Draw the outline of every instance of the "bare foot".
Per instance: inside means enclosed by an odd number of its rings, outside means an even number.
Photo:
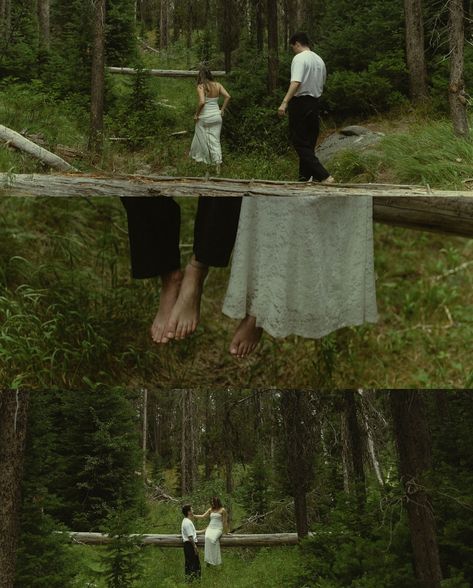
[[[208,271],[208,267],[198,262],[193,259],[186,267],[178,296],[171,313],[166,329],[166,338],[171,339],[182,340],[187,336],[195,332],[200,318],[200,305],[204,281]]]
[[[230,346],[230,353],[236,357],[241,358],[245,357],[251,353],[255,349],[261,338],[262,334],[262,328],[256,326],[256,318],[249,315],[247,315],[240,323],[236,330]]]
[[[177,270],[162,276],[162,285],[160,293],[159,307],[151,328],[151,335],[154,342],[159,343],[166,343],[170,340],[164,334],[165,328],[170,318],[172,310],[177,299],[183,276],[182,270]]]
[[[327,179],[321,181],[322,184],[330,184],[335,183],[335,179],[334,177],[330,175],[330,176],[326,178]]]

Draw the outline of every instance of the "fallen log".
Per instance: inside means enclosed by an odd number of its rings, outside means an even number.
[[[15,148],[27,153],[51,167],[59,170],[60,171],[77,171],[74,167],[58,156],[33,142],[23,136],[19,133],[0,124],[0,140],[4,141]]]
[[[353,197],[374,196],[374,221],[386,224],[467,237],[473,237],[473,195],[467,192],[432,190],[428,187],[414,186],[398,186],[374,184],[329,184],[226,179],[220,178],[189,178],[146,176],[111,177],[76,174],[61,175],[25,174],[0,174],[0,196],[30,197],[34,196],[57,197],[90,197],[145,196],[190,197],[204,196],[217,197],[236,197],[240,196],[267,197],[326,196]]]
[[[144,74],[156,77],[183,78],[196,78],[198,74],[198,70],[172,70],[150,69],[137,70],[137,69],[126,67],[106,67],[107,71],[112,74],[131,75],[135,75],[140,71]],[[226,75],[226,72],[221,70],[216,70],[211,72],[214,77],[221,77]]]
[[[275,533],[271,534],[225,534],[220,537],[220,545],[223,547],[253,547],[294,545],[298,544],[299,540],[297,533]],[[159,534],[146,534],[140,535],[136,534],[129,537],[137,537],[141,545],[153,545],[159,547],[182,547],[182,539],[181,535]],[[72,541],[84,544],[99,545],[110,543],[113,538],[107,534],[84,532],[69,532],[68,534]],[[198,545],[203,545],[204,539],[202,535],[198,535]]]

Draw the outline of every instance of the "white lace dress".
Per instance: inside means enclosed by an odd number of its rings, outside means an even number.
[[[210,521],[205,533],[205,547],[204,552],[205,558],[205,562],[211,565],[220,565],[222,562],[220,544],[220,538],[223,532],[223,518],[221,513],[211,512],[210,515]]]
[[[219,97],[210,98],[206,97],[204,106],[195,125],[195,131],[189,154],[190,157],[199,162],[216,165],[222,163],[222,155],[220,139],[222,124],[222,118],[219,107]]]
[[[256,324],[275,337],[285,337],[292,334],[310,338],[320,338],[342,327],[377,321],[373,250],[372,199],[368,197],[348,198],[329,196],[293,198],[247,197],[243,200],[229,283],[224,301],[223,312],[234,319],[243,319],[247,314],[256,317]]]

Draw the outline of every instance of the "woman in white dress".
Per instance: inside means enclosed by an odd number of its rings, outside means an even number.
[[[219,498],[215,496],[211,498],[211,506],[203,515],[194,515],[194,518],[199,519],[209,518],[210,520],[205,532],[205,546],[204,550],[205,562],[209,565],[214,566],[221,565],[222,561],[221,557],[220,540],[221,535],[228,532],[228,522],[227,513]]]
[[[244,198],[242,206],[229,283],[224,301],[223,312],[232,318],[241,320],[230,346],[230,353],[240,358],[252,352],[260,340],[263,330],[275,337],[286,337],[292,334],[308,338],[320,338],[342,327],[377,321],[373,251],[372,198],[368,197],[346,197],[322,196]]]
[[[220,141],[220,137],[224,113],[230,99],[230,95],[220,83],[214,81],[211,71],[208,68],[204,67],[200,69],[197,81],[198,107],[194,118],[196,122],[194,135],[189,154],[195,161],[216,165],[218,174],[222,161],[222,153]],[[224,99],[221,109],[219,107],[219,100],[222,95]]]

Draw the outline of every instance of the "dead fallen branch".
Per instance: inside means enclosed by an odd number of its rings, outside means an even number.
[[[77,171],[74,167],[58,156],[26,138],[19,133],[0,124],[0,140],[4,141],[8,144],[34,157],[49,166],[60,171]]]

